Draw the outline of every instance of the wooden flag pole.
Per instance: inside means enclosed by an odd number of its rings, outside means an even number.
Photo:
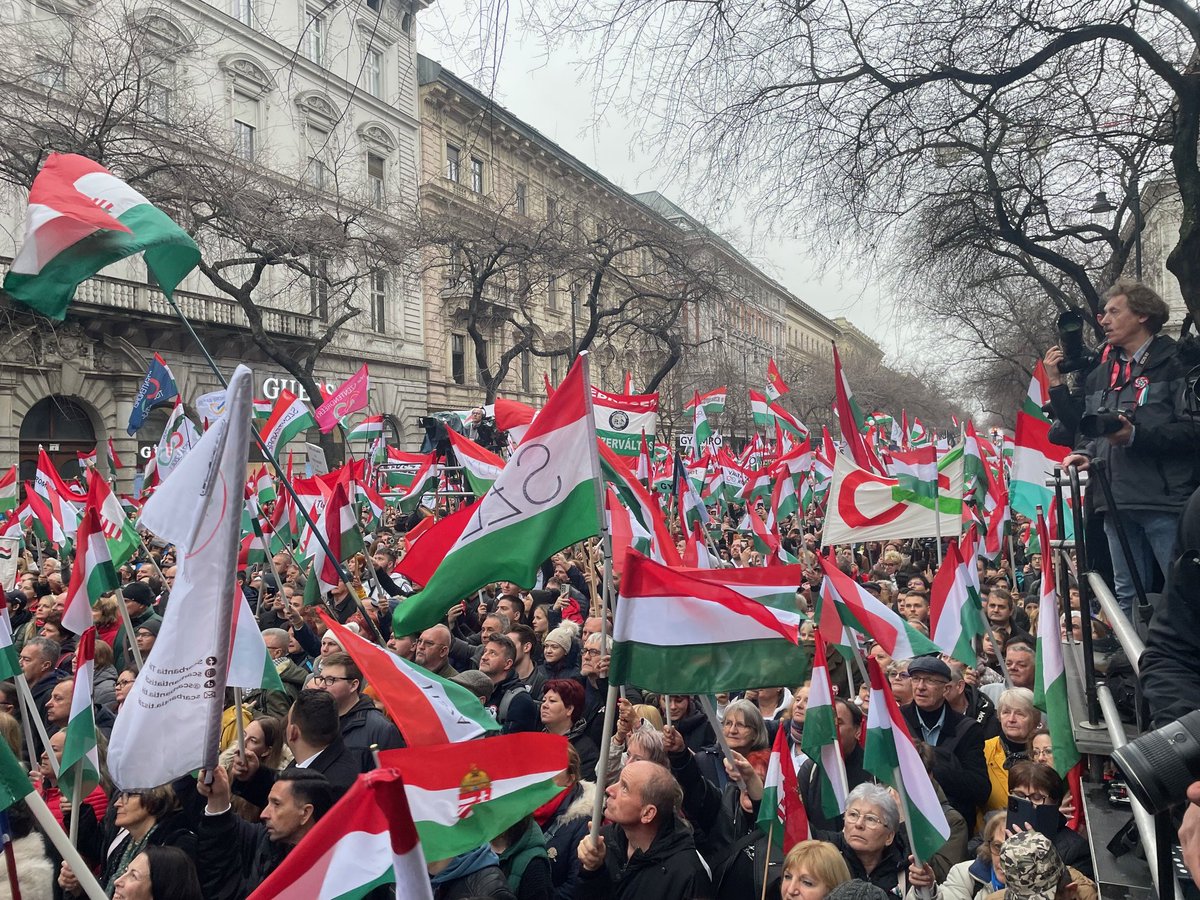
[[[45,725],[35,705],[29,685],[23,673],[19,672],[15,675],[18,688],[18,695],[24,706],[26,729],[28,733],[28,724],[31,720],[46,752],[50,767],[57,779],[59,775],[59,763],[55,754],[51,751],[49,736]],[[31,768],[37,765],[39,760],[36,755],[30,760]]]
[[[776,814],[772,819],[768,828],[766,852],[764,855],[763,872],[763,882],[760,900],[766,900],[771,854],[771,850],[773,838],[773,834],[778,816]],[[790,764],[786,759],[783,764]]]
[[[83,768],[82,759],[74,766],[72,803],[69,827],[69,841],[74,848],[78,846],[78,831],[81,806],[82,806]]]

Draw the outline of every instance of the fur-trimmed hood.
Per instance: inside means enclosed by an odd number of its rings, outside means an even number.
[[[581,788],[581,792],[562,814],[563,823],[585,818],[589,820],[593,812],[596,789],[595,782],[582,781],[577,784]]]

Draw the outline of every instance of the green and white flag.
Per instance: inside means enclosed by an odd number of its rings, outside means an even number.
[[[0,479],[0,516],[5,516],[15,510],[18,504],[18,495],[17,468],[14,464]]]
[[[99,523],[107,543],[113,566],[117,568],[125,564],[136,555],[140,545],[140,540],[134,525],[130,522],[120,501],[105,479],[93,470],[89,475],[89,493],[88,504],[97,510]]]
[[[446,432],[458,463],[465,470],[472,492],[477,496],[481,496],[490,489],[504,467],[504,460],[468,438],[447,428]]]
[[[1055,587],[1048,526],[1040,508],[1037,513],[1037,532],[1040,544],[1045,549],[1037,630],[1034,693],[1034,706],[1045,713],[1052,744],[1055,770],[1063,777],[1080,761],[1080,755],[1074,740],[1062,648],[1059,602]]]
[[[693,400],[692,453],[695,458],[699,458],[702,454],[705,446],[712,436],[712,428],[708,422],[705,407],[699,400],[699,394],[695,393]]]
[[[4,290],[23,303],[52,319],[62,320],[78,285],[110,264],[140,252],[156,283],[168,297],[201,258],[196,243],[160,209],[97,163],[78,155],[51,153],[30,188],[24,240],[4,281]]]
[[[15,647],[11,623],[7,608],[0,610],[0,679],[12,679],[22,672],[19,662],[17,651]]]
[[[102,531],[96,509],[90,505],[85,508],[76,536],[76,553],[62,617],[62,625],[74,634],[81,635],[93,626],[92,608],[102,595],[117,590],[120,584],[110,556],[108,544]]]
[[[951,539],[931,587],[930,602],[930,638],[943,652],[971,668],[979,664],[974,642],[982,633],[981,599],[977,586],[977,568],[975,562],[975,532],[974,525],[962,544],[967,554],[961,554],[956,539]]]
[[[512,458],[482,499],[423,590],[400,603],[394,614],[394,634],[410,634],[438,623],[450,607],[488,583],[504,579],[522,585],[533,585],[541,562],[566,546],[599,533],[603,485],[600,475],[587,375],[586,358],[581,356],[532,424]]]

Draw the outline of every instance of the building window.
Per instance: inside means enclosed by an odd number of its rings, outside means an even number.
[[[56,91],[64,88],[66,79],[66,63],[57,62],[47,59],[39,59],[38,71],[34,75],[34,80],[41,86],[49,91]]]
[[[368,93],[377,98],[384,98],[384,71],[383,52],[375,48],[367,48],[364,63],[364,86]]]
[[[317,257],[310,257],[309,264],[311,273],[309,277],[310,309],[310,314],[323,320],[327,319],[328,315],[329,290],[328,267],[327,260]]]
[[[560,361],[558,356],[552,356],[550,359],[550,379],[553,386],[557,387],[560,380]]]
[[[555,311],[558,307],[558,289],[557,276],[553,275],[548,277],[547,290],[547,308]]]
[[[531,355],[529,351],[522,352],[520,370],[521,390],[527,393],[531,391],[532,373],[532,364]]]
[[[466,380],[466,366],[465,339],[463,335],[457,334],[451,334],[451,376],[454,383],[465,386]]]
[[[377,154],[367,153],[367,172],[371,205],[378,209],[384,207],[385,197],[385,159]]]
[[[446,150],[446,177],[450,180],[456,182],[460,181],[460,171],[461,153],[458,147],[448,144]]]
[[[148,84],[146,96],[146,109],[149,116],[160,122],[166,122],[169,118],[172,105],[172,89],[158,82],[152,81]]]
[[[249,162],[254,160],[257,149],[256,134],[259,122],[259,114],[258,101],[236,92],[233,97],[233,120],[234,153],[243,160]]]
[[[305,129],[308,148],[308,155],[306,167],[306,179],[311,186],[319,190],[325,190],[332,186],[332,174],[324,161],[324,156],[330,140],[329,133],[307,124]]]
[[[474,192],[482,194],[484,189],[484,165],[481,159],[471,157],[471,188]]]
[[[558,214],[557,200],[552,196],[547,196],[546,201],[546,216],[548,221],[552,222],[556,221]]]
[[[324,66],[324,55],[326,22],[324,16],[310,13],[306,38],[306,48],[308,59],[319,66]]]
[[[251,26],[253,23],[253,0],[231,0],[231,15],[244,25]]]
[[[385,334],[386,327],[387,275],[383,272],[372,272],[370,279],[370,305],[372,330],[380,334]]]
[[[520,215],[527,215],[527,186],[525,182],[518,181],[516,185],[516,192],[515,196],[516,208],[516,212]]]
[[[367,0],[367,7],[377,13],[381,12],[383,0]]]

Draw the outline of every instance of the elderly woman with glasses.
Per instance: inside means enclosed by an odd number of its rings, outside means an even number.
[[[1095,877],[1087,838],[1067,827],[1067,820],[1061,809],[1067,790],[1066,784],[1052,767],[1040,763],[1024,760],[1011,765],[1008,774],[1008,788],[1010,796],[1028,800],[1036,807],[1055,806],[1054,814],[1037,829],[1050,839],[1063,862],[1082,873],[1090,879]]]
[[[991,792],[985,806],[985,811],[1007,809],[1009,791],[1009,770],[1016,762],[1029,759],[1028,745],[1041,723],[1041,714],[1034,706],[1033,692],[1027,688],[1015,687],[1003,691],[998,699],[996,716],[1001,728],[1000,734],[985,741],[984,754],[991,785]]]
[[[1005,839],[1006,811],[994,811],[987,814],[982,831],[982,839],[976,859],[955,864],[940,885],[936,881],[933,869],[927,863],[921,867],[910,866],[908,871],[909,889],[904,900],[918,900],[917,891],[921,888],[930,888],[934,900],[981,900],[988,895],[1005,888],[1004,875],[998,864],[1000,849]]]
[[[840,850],[853,878],[869,882],[889,893],[903,894],[907,887],[908,852],[899,833],[901,828],[898,805],[893,793],[886,787],[870,783],[863,783],[854,788],[847,796],[843,830],[839,833],[816,831],[813,836],[830,842]]]

